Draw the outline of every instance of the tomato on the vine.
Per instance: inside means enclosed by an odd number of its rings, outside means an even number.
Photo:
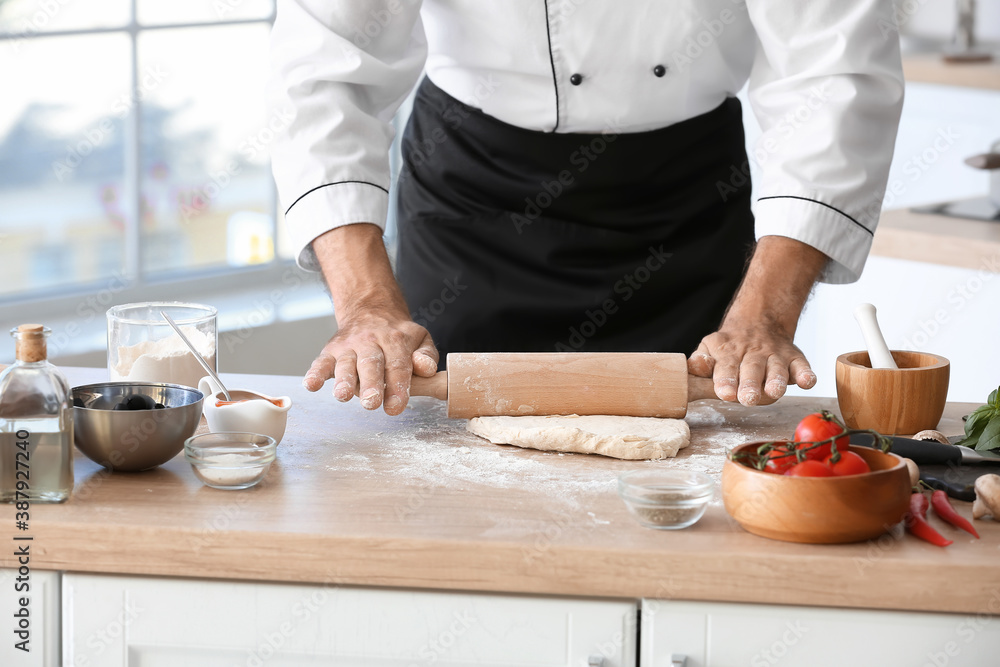
[[[808,415],[798,423],[794,436],[795,441],[802,443],[796,448],[805,450],[815,442],[826,440],[846,431],[844,427],[836,421],[831,413],[824,411]],[[832,454],[831,443],[826,443],[812,449],[808,449],[805,454],[806,458],[811,460],[822,461]],[[844,452],[848,450],[849,436],[845,435],[835,440],[839,452]]]
[[[776,474],[783,474],[791,467],[798,463],[797,456],[791,455],[790,451],[783,448],[774,448],[767,451],[764,456],[767,460],[764,467],[764,471]],[[776,445],[785,443],[775,443]]]
[[[835,476],[853,475],[866,473],[871,471],[870,467],[864,458],[855,452],[849,451],[845,451],[840,453],[840,460],[835,463],[832,461],[833,455],[828,456],[824,461],[824,464],[830,467]]]
[[[834,475],[833,471],[825,464],[817,460],[807,459],[789,468],[784,474],[788,476],[811,477],[829,477]]]

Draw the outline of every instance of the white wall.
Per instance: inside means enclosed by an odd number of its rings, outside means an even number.
[[[950,41],[953,34],[956,21],[956,0],[894,0],[901,31],[905,38],[913,38],[919,40]],[[1000,0],[976,0],[976,38],[979,43],[1000,42]]]

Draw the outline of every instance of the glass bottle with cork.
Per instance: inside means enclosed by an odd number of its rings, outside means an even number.
[[[47,340],[51,330],[39,324],[24,324],[10,331],[16,342],[16,363],[0,373],[0,502],[63,502],[69,497],[73,486],[73,464],[72,460],[73,420],[70,388],[64,375],[47,360]]]

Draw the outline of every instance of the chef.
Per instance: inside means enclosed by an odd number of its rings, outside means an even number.
[[[859,278],[871,244],[894,144],[904,89],[890,0],[824,0],[809,3],[769,0],[425,0],[302,0],[279,1],[272,37],[272,108],[292,116],[287,130],[272,146],[273,169],[299,266],[324,273],[340,327],[304,376],[306,389],[318,391],[328,379],[341,402],[358,395],[364,407],[398,415],[406,405],[411,374],[431,376],[449,351],[668,351],[689,353],[689,372],[713,379],[718,397],[751,405],[783,395],[789,382],[809,389],[817,379],[793,338],[802,309],[815,282],[846,283]],[[390,202],[390,120],[415,85],[416,93],[402,142],[402,170],[395,185],[398,253],[394,272],[382,238]],[[748,157],[737,93],[749,79],[749,101],[764,133]],[[751,214],[751,165],[756,179],[756,207]]]

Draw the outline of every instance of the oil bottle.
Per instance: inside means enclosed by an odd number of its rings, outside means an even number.
[[[16,362],[0,374],[0,502],[63,502],[69,497],[73,486],[72,446],[73,442],[73,418],[70,388],[64,375],[47,360],[47,340],[51,330],[39,324],[25,324],[10,330],[15,339]]]

